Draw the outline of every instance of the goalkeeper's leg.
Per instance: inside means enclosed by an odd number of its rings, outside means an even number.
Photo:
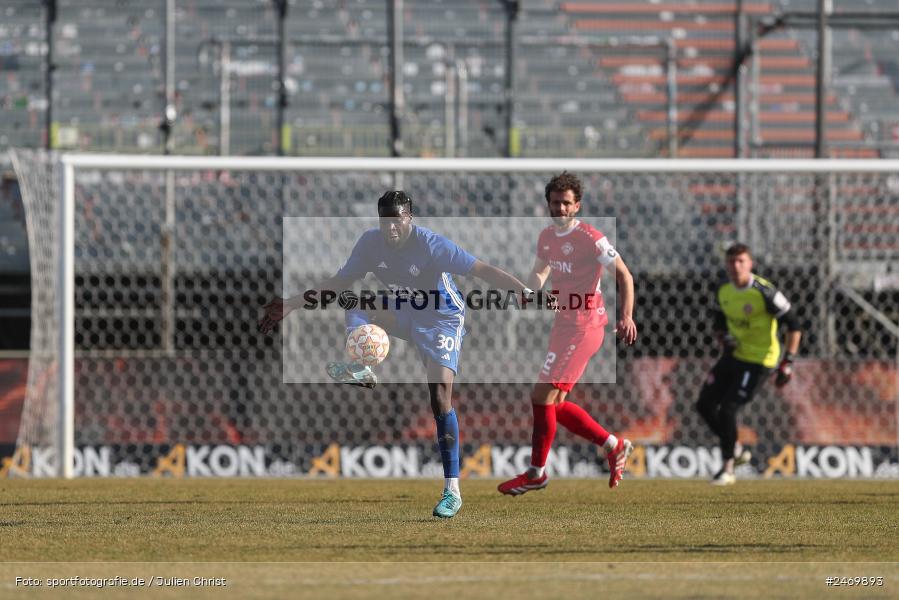
[[[729,386],[727,363],[727,358],[725,357],[718,361],[709,373],[700,391],[698,400],[696,404],[696,409],[714,434],[720,440],[723,434],[720,412],[722,403]]]
[[[737,418],[740,408],[751,401],[761,382],[765,380],[771,371],[762,365],[733,360],[733,369],[729,377],[728,386],[722,398],[718,416],[718,423],[720,430],[720,443],[722,458],[724,463],[722,469],[713,480],[713,484],[722,485],[730,484],[735,482],[734,468],[739,463],[748,462],[748,456],[743,456],[744,450],[741,445],[738,453],[737,448],[738,431]]]

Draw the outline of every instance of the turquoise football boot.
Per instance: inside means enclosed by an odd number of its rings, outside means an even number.
[[[355,363],[332,362],[327,364],[327,373],[335,382],[345,384],[364,387],[372,389],[377,385],[378,381],[376,376],[370,367]]]
[[[448,489],[444,489],[442,498],[435,507],[433,511],[434,516],[442,518],[451,518],[455,516],[461,508],[463,503],[461,497],[456,495]]]

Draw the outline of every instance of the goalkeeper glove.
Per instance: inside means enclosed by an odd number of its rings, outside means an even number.
[[[792,364],[793,366],[793,355],[787,351],[777,368],[775,378],[775,383],[776,387],[781,388],[787,384],[792,377],[793,371]]]

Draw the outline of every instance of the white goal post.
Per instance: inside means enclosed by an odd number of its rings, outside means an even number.
[[[771,227],[778,224],[781,207],[791,202],[791,210],[783,209],[782,219],[789,221],[805,207],[798,199],[776,198],[777,193],[818,180],[828,196],[808,217],[795,217],[794,226],[809,226],[808,241],[819,245],[806,254],[813,260],[820,260],[830,277],[852,279],[852,270],[870,268],[875,278],[884,258],[872,250],[870,257],[856,252],[846,267],[848,252],[842,252],[836,231],[840,202],[863,203],[862,197],[839,198],[841,186],[867,188],[879,186],[890,194],[885,205],[889,208],[899,195],[899,160],[862,161],[850,160],[684,160],[648,159],[626,160],[544,159],[427,159],[220,157],[80,154],[49,155],[14,150],[13,157],[28,211],[42,189],[54,196],[57,231],[48,235],[55,246],[55,294],[58,335],[53,352],[57,367],[57,409],[55,430],[56,472],[58,477],[71,478],[74,472],[75,431],[76,275],[76,182],[81,172],[157,172],[180,173],[196,172],[381,173],[382,181],[403,182],[403,178],[419,172],[447,176],[480,174],[535,175],[555,174],[566,170],[580,175],[603,176],[618,175],[644,178],[638,188],[665,190],[669,177],[725,174],[736,196],[732,228],[717,235],[716,241],[743,239],[774,254],[773,243],[792,248],[781,232],[772,232]],[[41,161],[53,167],[40,173],[55,173],[56,181],[40,184],[30,180],[37,172],[34,165]],[[634,202],[628,219],[618,229],[641,227],[639,202]],[[687,220],[670,224],[669,236],[689,235],[692,239],[700,235],[675,229],[685,227]],[[637,235],[623,253],[652,252],[651,248],[641,246]],[[605,192],[613,199],[621,191],[613,186]],[[818,343],[824,348],[826,334],[818,334]],[[656,238],[665,226],[664,222],[654,229]],[[31,240],[48,232],[29,232]],[[687,199],[671,197],[666,202],[675,203]],[[382,190],[372,189],[371,196],[376,198]],[[691,190],[700,188],[698,184],[681,188]],[[829,236],[830,243],[823,243],[821,236]],[[587,189],[585,193],[597,195],[599,191]],[[899,423],[899,401],[896,402],[897,419]],[[708,211],[716,210],[710,200]],[[763,190],[763,197],[753,196]],[[869,245],[881,248],[883,243]],[[826,327],[827,317],[820,325]]]

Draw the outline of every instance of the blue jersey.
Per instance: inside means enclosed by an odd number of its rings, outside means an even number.
[[[452,274],[467,275],[477,259],[450,240],[426,228],[413,225],[409,238],[401,248],[389,247],[379,229],[368,230],[358,240],[345,264],[337,273],[337,277],[350,280],[358,280],[371,273],[394,294],[410,296],[416,292],[426,294],[426,304],[409,302],[397,303],[393,297],[390,301],[391,308],[396,307],[416,324],[436,323],[455,317],[464,316],[465,303],[452,278]]]

